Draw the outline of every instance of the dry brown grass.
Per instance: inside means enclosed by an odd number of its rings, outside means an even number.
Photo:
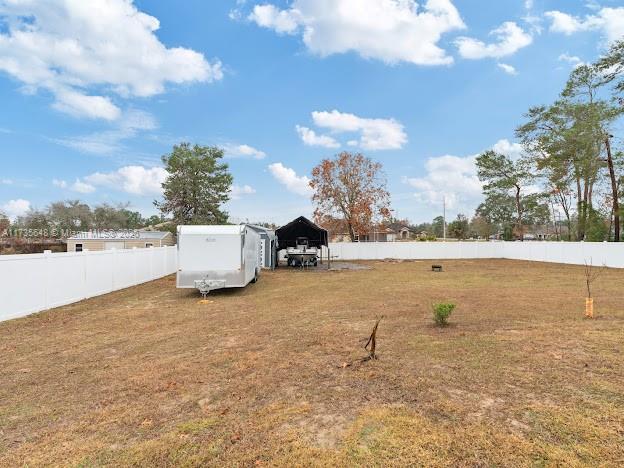
[[[192,291],[177,291],[172,277],[18,320],[0,323],[0,465],[75,465],[167,466],[230,465],[503,466],[615,466],[624,464],[624,271],[608,270],[594,286],[597,320],[584,319],[584,267],[509,261],[445,261],[445,273],[430,273],[431,262],[371,263],[372,270],[317,273],[286,270],[264,273],[258,285],[212,294],[210,304],[200,304]],[[446,329],[432,326],[431,303],[448,300],[459,304]],[[376,316],[383,314],[376,343],[379,360],[357,363]]]

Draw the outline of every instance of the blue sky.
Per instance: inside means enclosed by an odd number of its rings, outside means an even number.
[[[159,183],[165,175],[159,160],[178,141],[224,146],[235,181],[234,198],[227,206],[233,218],[282,223],[312,210],[305,183],[314,164],[342,150],[359,151],[383,163],[396,216],[427,222],[440,213],[442,196],[448,200],[450,217],[460,211],[471,216],[481,197],[474,169],[474,155],[492,147],[516,157],[521,152],[512,135],[530,105],[553,102],[575,64],[596,60],[611,41],[624,35],[624,8],[620,1],[522,0],[433,0],[416,4],[409,0],[177,1],[135,0],[59,1],[0,0],[0,210],[13,216],[60,199],[81,199],[91,204],[126,201],[146,215],[156,213],[151,201],[159,197]]]

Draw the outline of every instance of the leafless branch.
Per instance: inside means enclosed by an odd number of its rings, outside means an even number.
[[[587,297],[590,298],[592,297],[591,290],[591,286],[602,274],[606,270],[606,265],[599,269],[594,269],[593,265],[593,261],[590,257],[590,262],[585,261],[585,277],[587,292]]]

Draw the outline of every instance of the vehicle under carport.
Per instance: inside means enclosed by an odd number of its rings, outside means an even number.
[[[287,250],[287,253],[290,257],[289,265],[296,266],[305,266],[308,261],[303,259],[313,256],[309,253],[318,250],[320,254],[320,260],[322,264],[322,248],[326,246],[328,263],[329,261],[328,234],[326,230],[318,226],[304,216],[301,216],[276,230],[275,232],[278,239],[278,246],[279,250]],[[316,257],[308,262],[316,266]],[[298,261],[291,261],[296,257]]]

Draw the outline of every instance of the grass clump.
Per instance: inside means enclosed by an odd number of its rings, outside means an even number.
[[[433,305],[433,318],[436,325],[441,326],[448,326],[448,320],[450,316],[456,307],[456,304],[452,303],[438,303]]]
[[[214,418],[210,418],[206,419],[201,419],[193,420],[182,423],[177,426],[178,431],[184,434],[196,434],[200,433],[217,425],[219,421]]]

